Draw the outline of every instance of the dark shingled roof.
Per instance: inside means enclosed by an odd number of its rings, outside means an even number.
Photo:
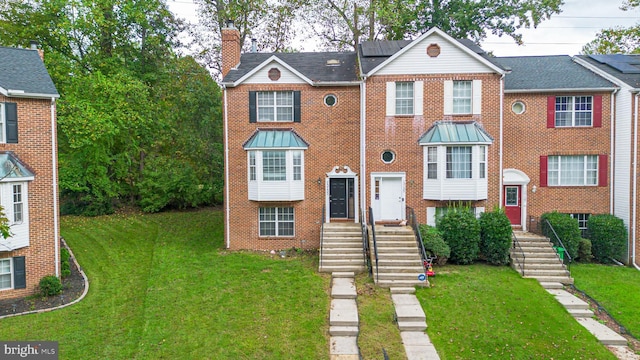
[[[368,73],[386,60],[405,47],[412,43],[412,40],[398,40],[396,41],[366,41],[359,44],[359,50],[362,69],[362,73]],[[504,70],[501,64],[496,61],[494,57],[488,55],[487,53],[471,40],[467,39],[457,39],[457,41],[489,62]]]
[[[507,74],[505,78],[505,91],[539,90],[580,89],[610,89],[616,87],[612,83],[597,75],[593,72],[575,63],[570,56],[561,55],[559,56],[538,56],[516,57],[499,57],[495,59],[505,67],[511,68],[511,73]]]
[[[263,62],[274,56],[290,66],[315,83],[316,82],[350,82],[359,80],[356,65],[356,52],[312,52],[304,53],[245,53],[241,55],[240,64],[237,69],[233,69],[223,78],[223,83],[232,83],[238,80],[253,70]],[[338,60],[340,65],[328,65],[328,60]]]
[[[20,90],[24,91],[25,95],[34,94],[53,96],[59,96],[59,95],[37,51],[29,49],[23,49],[4,47],[0,47],[0,87],[6,90]]]
[[[590,56],[586,55],[578,55],[576,57],[592,65],[606,73],[612,75],[628,85],[634,88],[640,88],[640,74],[636,73],[625,73],[606,63],[600,62],[596,56],[596,60]],[[625,55],[617,54],[616,57],[620,57],[629,58],[633,62],[640,62],[640,55]]]

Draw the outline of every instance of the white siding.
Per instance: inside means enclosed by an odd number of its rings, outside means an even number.
[[[632,95],[629,87],[623,87],[616,96],[615,140],[614,179],[614,215],[622,219],[627,226],[630,227],[630,208],[629,199],[631,196],[631,177],[632,171],[631,167],[632,161],[631,155],[632,149],[632,136],[631,136],[633,117],[632,116]]]
[[[472,179],[446,179],[446,146],[438,146],[438,164],[437,179],[427,179],[427,168],[426,163],[428,146],[423,146],[423,198],[430,200],[483,200],[488,198],[488,183],[487,178],[481,179],[477,179],[479,168],[478,162],[479,152],[478,146],[473,146],[472,161]]]
[[[11,249],[17,249],[29,246],[29,217],[28,194],[28,182],[8,182],[0,184],[0,202],[5,210],[6,217],[9,219],[10,229],[12,236],[7,239],[3,239],[0,235],[0,251],[8,251],[7,247]],[[17,184],[22,185],[23,217],[23,221],[20,223],[13,223],[14,216],[13,205],[13,190],[12,185]]]
[[[376,75],[394,75],[417,74],[444,74],[477,73],[493,73],[494,71],[486,65],[447,40],[437,34],[432,34],[413,47],[377,72]],[[440,56],[433,58],[426,54],[427,47],[434,43],[438,44],[441,49]]]
[[[273,61],[262,68],[255,73],[244,81],[243,84],[302,84],[306,83],[303,79],[280,64],[274,61]],[[280,70],[281,76],[277,81],[273,81],[269,78],[268,73],[271,68],[276,68]]]
[[[291,201],[304,200],[305,191],[304,186],[305,173],[304,168],[305,168],[304,151],[298,150],[286,151],[286,181],[263,181],[263,173],[262,168],[263,164],[262,151],[255,151],[256,157],[256,180],[249,182],[249,174],[247,171],[248,193],[248,199],[255,201]],[[301,160],[301,180],[293,180],[293,151],[301,151],[302,155]],[[247,165],[249,158],[247,156]]]

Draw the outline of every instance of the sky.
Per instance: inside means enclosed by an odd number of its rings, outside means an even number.
[[[489,36],[480,46],[486,51],[491,52],[496,56],[562,55],[578,55],[584,45],[594,39],[599,30],[615,26],[628,27],[640,22],[640,10],[623,11],[618,9],[624,0],[565,0],[560,14],[552,16],[550,20],[546,20],[535,29],[525,29],[517,31],[523,35],[524,46],[517,46],[510,37]],[[197,21],[196,14],[197,8],[192,0],[167,0],[170,10],[179,17],[193,22]],[[309,52],[315,49],[304,49]]]

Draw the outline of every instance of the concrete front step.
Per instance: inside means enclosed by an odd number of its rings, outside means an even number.
[[[589,304],[570,293],[564,290],[558,289],[547,289],[547,291],[555,297],[559,303],[563,305],[566,309],[577,310],[589,310]]]
[[[332,278],[331,295],[332,299],[356,299],[357,295],[354,278],[341,278]]]
[[[585,318],[583,317],[590,318],[594,316],[594,315],[593,311],[589,310],[581,309],[567,309],[570,315],[571,315],[575,318]]]
[[[390,287],[390,292],[392,295],[395,294],[415,294],[415,287],[392,287],[391,289]]]
[[[352,265],[354,266],[346,265],[328,265],[326,266],[321,266],[319,271],[324,273],[345,272],[361,273],[365,271],[365,267],[364,265],[358,266]]]
[[[354,247],[357,247],[362,248],[362,242],[360,238],[356,239],[358,240],[352,241],[353,240],[347,241],[343,239],[331,239],[330,241],[326,239],[324,239],[322,246],[326,248]]]
[[[562,283],[556,282],[540,282],[540,285],[545,289],[564,289],[564,285]]]
[[[553,256],[541,257],[535,257],[527,256],[525,259],[524,263],[527,264],[559,264],[560,262],[558,257],[554,255]],[[519,257],[517,257],[521,260],[523,259]]]
[[[582,325],[598,339],[603,345],[612,346],[627,346],[627,340],[623,337],[612,330],[605,325],[591,318],[576,318],[577,321]]]
[[[563,269],[555,270],[548,270],[544,269],[542,270],[536,269],[532,269],[529,267],[525,267],[525,276],[569,276],[569,275],[567,271]]]
[[[326,259],[326,258],[319,263],[323,266],[333,266],[340,265],[355,266],[364,265],[364,259],[362,256],[358,258],[352,257],[348,258],[346,257],[342,257],[331,259]]]
[[[413,280],[418,281],[418,276],[425,273],[423,269],[417,269],[417,271],[413,273],[405,272],[380,272],[379,270],[378,277],[379,280]]]
[[[402,321],[398,320],[398,327],[400,331],[423,331],[427,329],[427,325],[425,321]]]
[[[323,255],[341,255],[354,254],[358,254],[363,255],[363,250],[360,246],[360,248],[345,247],[341,248],[327,248],[325,247],[322,249]]]
[[[415,265],[411,266],[378,266],[379,274],[386,273],[399,273],[405,274],[403,273],[417,274],[424,273],[424,269],[421,264]]]
[[[329,332],[331,336],[357,336],[359,332],[358,326],[330,326]]]
[[[407,259],[389,259],[385,258],[381,259],[379,257],[378,263],[379,267],[388,266],[398,266],[398,267],[402,266],[413,267],[418,266],[422,267],[422,262],[420,258],[416,257],[417,258]]]
[[[355,299],[334,299],[331,301],[330,318],[330,326],[345,326],[358,327],[359,322],[357,305]]]
[[[409,287],[414,286],[424,287],[428,285],[426,281],[420,281],[416,279],[414,280],[396,280],[384,279],[380,279],[376,281],[376,285],[380,287],[388,288],[395,287]]]
[[[528,276],[526,275],[523,277],[528,278],[532,278],[536,279],[539,283],[546,282],[558,282],[567,285],[573,284],[574,280],[572,278],[565,276]]]
[[[378,248],[384,248],[409,247],[413,247],[415,248],[417,243],[416,242],[414,238],[412,237],[411,239],[407,240],[405,239],[377,241],[376,243]]]
[[[566,267],[557,261],[554,263],[550,262],[546,263],[525,263],[525,268],[528,270],[559,270],[566,271]]]

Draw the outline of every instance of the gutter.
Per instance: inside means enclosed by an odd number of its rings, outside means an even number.
[[[610,161],[609,159],[610,167],[610,198],[610,214],[614,214],[614,203],[615,181],[615,125],[615,97],[619,89],[617,89],[612,92],[610,102]]]
[[[636,217],[637,213],[637,178],[636,174],[637,172],[638,150],[638,109],[639,111],[638,101],[640,97],[640,93],[636,92],[634,99],[635,99],[634,104],[634,145],[633,172],[633,176],[632,213],[632,257],[631,262],[636,269],[640,271],[640,267],[636,262],[636,247],[637,233],[636,229],[637,223]]]
[[[53,201],[54,239],[55,276],[59,278],[60,274],[59,266],[60,260],[58,218],[58,199],[57,176],[57,153],[56,132],[55,107],[56,97],[51,96],[51,106],[50,114],[51,118],[52,164],[52,179]]]
[[[228,152],[229,148],[228,133],[228,116],[227,93],[226,85],[222,84],[223,92],[223,96],[224,108],[223,112],[224,134],[224,154],[225,188],[224,200],[225,208],[225,224],[226,248],[229,249],[230,247],[230,216],[229,193],[230,195],[229,186],[229,157]]]
[[[362,81],[360,83],[360,117],[361,115],[360,131],[360,197],[363,222],[366,226],[368,220],[367,216],[366,207],[367,202],[366,195],[366,119],[366,83],[367,77],[362,77]]]
[[[507,74],[502,74],[500,80],[500,124],[499,139],[500,143],[499,148],[499,204],[498,206],[502,207],[503,201],[503,149],[504,127],[504,79]]]
[[[605,88],[573,88],[569,89],[565,88],[557,89],[513,89],[504,91],[505,94],[530,93],[544,93],[548,92],[561,93],[584,92],[596,92],[613,91],[619,89],[616,87],[607,87]]]

